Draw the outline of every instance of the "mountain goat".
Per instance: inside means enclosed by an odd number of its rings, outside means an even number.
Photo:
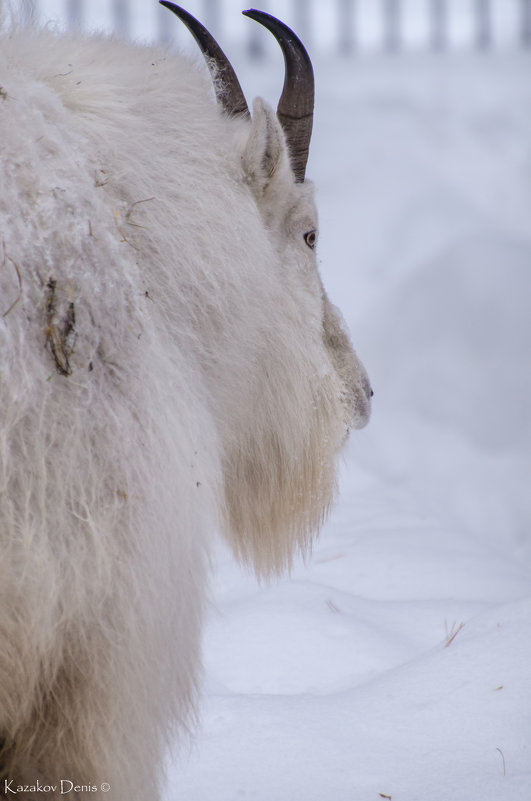
[[[82,798],[106,790],[113,801],[157,799],[167,740],[194,724],[202,618],[207,592],[208,553],[212,533],[223,532],[238,558],[264,577],[288,568],[295,553],[306,550],[322,522],[334,494],[336,457],[350,427],[360,428],[368,421],[371,390],[364,370],[351,347],[340,316],[325,294],[315,263],[317,224],[312,185],[304,180],[313,108],[313,74],[307,54],[291,30],[264,12],[245,12],[272,31],[285,53],[286,79],[277,114],[259,98],[251,116],[234,72],[216,42],[200,24],[173,3],[163,3],[186,22],[200,44],[214,78],[215,102],[205,72],[186,59],[155,48],[12,25],[0,36],[0,770],[4,795]]]

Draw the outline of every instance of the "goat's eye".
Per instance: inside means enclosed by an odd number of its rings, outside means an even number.
[[[315,249],[316,243],[316,230],[312,230],[304,234],[304,238],[305,242],[309,248],[314,249]]]

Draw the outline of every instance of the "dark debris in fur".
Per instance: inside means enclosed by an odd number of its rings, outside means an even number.
[[[51,277],[47,284],[47,294],[46,309],[47,315],[46,344],[52,354],[58,373],[64,376],[68,376],[72,374],[70,359],[74,351],[75,344],[77,337],[74,301],[70,301],[61,320],[57,320],[56,297],[57,282]]]

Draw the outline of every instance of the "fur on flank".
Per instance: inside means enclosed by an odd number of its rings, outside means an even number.
[[[307,551],[327,512],[335,491],[335,461],[349,427],[361,427],[368,419],[370,390],[365,373],[350,344],[338,311],[327,301],[305,233],[317,227],[312,184],[294,184],[283,134],[273,111],[261,100],[255,101],[251,122],[228,120],[217,108],[205,69],[174,54],[106,39],[13,28],[0,36],[0,772],[12,785],[59,784],[62,778],[87,787],[109,782],[108,801],[157,799],[166,742],[193,726],[200,665],[201,623],[206,599],[209,545],[213,533],[221,530],[239,558],[264,577],[288,568],[296,551]],[[44,796],[60,799],[59,789]]]

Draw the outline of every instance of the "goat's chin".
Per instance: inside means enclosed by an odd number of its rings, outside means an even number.
[[[360,430],[366,427],[370,420],[371,414],[371,406],[369,401],[367,401],[366,406],[361,412],[359,412],[354,421],[352,427],[356,430]]]
[[[368,413],[356,418],[348,427],[349,433],[351,429],[358,431],[364,428],[368,425],[370,418],[370,410]]]

